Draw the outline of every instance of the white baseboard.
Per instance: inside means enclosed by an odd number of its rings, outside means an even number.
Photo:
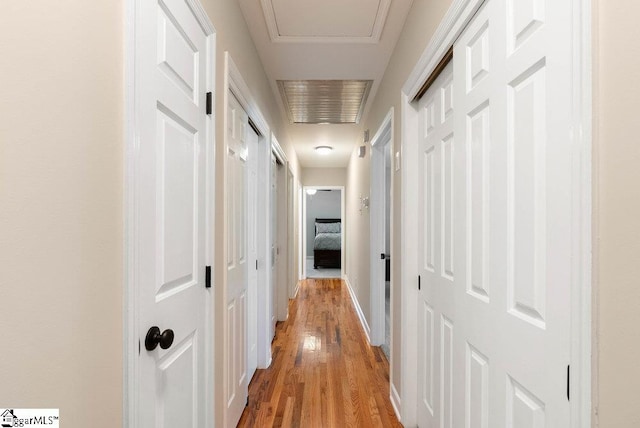
[[[390,400],[397,418],[402,424],[401,411],[401,400],[399,395],[395,387],[395,385],[391,384],[390,385]]]
[[[370,328],[363,313],[362,309],[353,291],[351,284],[347,275],[345,274],[343,278],[347,286],[350,296],[359,318],[366,335],[368,343],[371,344],[370,333]]]
[[[295,288],[294,289],[294,293],[292,298],[295,299],[297,296],[300,286],[300,282],[299,280],[296,284]]]

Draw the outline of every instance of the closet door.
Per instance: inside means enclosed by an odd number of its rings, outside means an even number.
[[[419,106],[420,146],[419,203],[419,296],[419,365],[418,369],[419,383],[418,415],[421,426],[435,426],[452,427],[453,413],[454,376],[461,377],[460,367],[455,367],[454,340],[454,327],[458,324],[456,314],[456,292],[455,283],[457,275],[454,257],[461,257],[454,247],[454,204],[458,195],[454,186],[454,161],[456,136],[454,132],[453,85],[453,64],[450,63],[423,97]]]
[[[420,103],[420,267],[421,281],[419,354],[419,426],[458,427],[570,427],[570,409],[567,393],[567,372],[570,359],[571,221],[571,91],[569,3],[546,0],[488,0],[456,41],[452,65],[444,71]]]
[[[226,156],[226,201],[227,263],[226,309],[223,316],[226,329],[224,348],[226,353],[225,358],[226,387],[223,396],[226,406],[226,426],[235,426],[240,418],[245,406],[248,394],[248,381],[247,364],[248,360],[247,343],[247,288],[248,284],[247,217],[247,157],[248,116],[234,95],[229,91],[228,96]]]

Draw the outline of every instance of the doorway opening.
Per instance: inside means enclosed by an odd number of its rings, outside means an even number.
[[[343,278],[343,273],[345,256],[343,251],[344,245],[344,187],[305,186],[303,196],[303,225],[302,232],[303,236],[302,255],[304,273],[303,278]]]
[[[392,183],[392,146],[393,124],[393,109],[391,109],[385,118],[372,140],[371,145],[371,220],[370,224],[371,248],[370,263],[372,291],[371,295],[372,315],[372,328],[371,337],[373,345],[380,345],[387,358],[391,361],[392,299],[391,265]]]

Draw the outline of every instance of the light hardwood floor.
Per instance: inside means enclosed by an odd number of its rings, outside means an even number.
[[[389,397],[389,369],[387,360],[380,348],[369,346],[351,301],[346,285],[341,279],[302,280],[297,299],[290,301],[288,321],[277,324],[276,335],[272,347],[274,359],[270,368],[257,371],[249,387],[249,402],[237,426],[246,427],[401,427],[394,413]]]

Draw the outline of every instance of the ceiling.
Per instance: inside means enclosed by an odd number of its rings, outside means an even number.
[[[278,86],[278,81],[295,80],[371,80],[372,84],[362,113],[364,119],[374,98],[394,47],[401,31],[412,2],[407,0],[239,0],[242,11],[284,118],[290,118]],[[345,167],[355,146],[362,143],[362,130],[359,124],[300,124],[290,123],[287,132],[303,167]],[[335,148],[328,156],[318,155],[313,149],[319,145],[329,145]]]

